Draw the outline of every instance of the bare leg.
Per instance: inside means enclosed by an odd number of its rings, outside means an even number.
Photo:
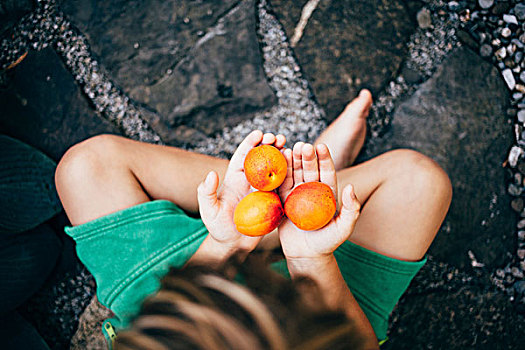
[[[452,196],[452,188],[448,176],[435,162],[420,153],[410,150],[395,150],[384,154],[357,166],[338,171],[338,184],[340,191],[349,183],[353,184],[358,198],[363,205],[360,217],[349,240],[366,248],[390,257],[403,260],[418,260],[423,257],[433,240],[448,210]]]
[[[364,89],[345,109],[343,113],[327,128],[315,142],[327,144],[337,170],[339,192],[348,183],[353,184],[358,198],[363,205],[362,212],[350,241],[377,252],[395,258],[405,260],[417,260],[422,258],[433,240],[445,216],[451,201],[452,192],[449,178],[436,163],[422,154],[408,150],[399,150],[386,153],[357,166],[346,168],[353,163],[363,144],[366,132],[366,117],[372,102],[370,93]]]
[[[327,145],[333,159],[336,170],[340,170],[353,164],[361,149],[364,143],[366,132],[366,121],[372,101],[371,93],[367,90],[362,90],[357,98],[347,105],[345,109],[341,114],[319,137],[314,144],[318,144],[323,143]]]
[[[229,161],[171,147],[147,144],[112,135],[100,135],[73,146],[64,156],[58,165],[55,177],[58,193],[72,225],[78,225],[110,213],[153,199],[168,199],[186,211],[196,213],[198,209],[196,190],[197,186],[206,176],[209,171],[216,170],[222,180]]]

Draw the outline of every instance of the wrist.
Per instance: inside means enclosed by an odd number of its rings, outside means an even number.
[[[338,265],[333,254],[327,254],[314,257],[286,257],[287,265],[291,275],[293,277],[297,275],[305,275],[309,276],[317,274],[332,268]]]

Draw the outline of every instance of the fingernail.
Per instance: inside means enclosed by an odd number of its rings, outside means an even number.
[[[208,172],[207,178],[206,176],[205,183],[206,185],[210,185],[212,180],[212,172],[210,172],[209,174]]]

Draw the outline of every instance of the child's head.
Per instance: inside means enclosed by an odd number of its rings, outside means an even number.
[[[145,301],[140,312],[128,330],[120,332],[116,339],[115,350],[144,349],[152,350],[161,349],[327,349],[360,348],[361,338],[343,312],[327,310],[315,285],[311,280],[302,279],[292,282],[271,271],[258,259],[250,258],[242,264],[235,264],[232,259],[219,272],[203,267],[190,267],[183,270],[172,269],[164,278],[159,292]],[[233,281],[229,276],[234,276],[240,283]]]

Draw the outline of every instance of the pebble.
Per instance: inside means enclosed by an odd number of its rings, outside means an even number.
[[[522,123],[525,123],[525,109],[520,110],[517,114],[517,116],[518,120]]]
[[[511,273],[514,277],[518,279],[522,279],[524,276],[523,272],[517,267],[512,267],[511,272]]]
[[[520,220],[517,224],[518,229],[522,229],[525,228],[525,219],[521,219],[523,220]]]
[[[514,283],[513,287],[517,294],[520,295],[521,295],[525,294],[525,281],[518,281]]]
[[[485,57],[489,57],[492,55],[493,51],[492,47],[488,44],[483,44],[480,48],[480,54],[481,56],[487,58]]]
[[[503,47],[499,49],[496,52],[496,56],[500,59],[504,59],[507,55],[507,51],[505,47]]]
[[[510,29],[511,28],[506,27],[502,29],[501,34],[504,38],[507,38],[511,36],[512,32]]]
[[[424,29],[431,28],[432,26],[431,14],[430,11],[426,8],[422,8],[417,14],[417,21],[420,28]]]
[[[523,93],[525,93],[525,85],[521,84],[516,84],[515,89],[520,92]]]
[[[521,240],[525,240],[525,231],[521,230],[522,231],[518,231],[518,239]]]
[[[513,15],[504,14],[503,17],[504,22],[508,23],[509,24],[513,24],[518,25],[518,22],[515,16]]]
[[[520,196],[523,191],[522,187],[514,184],[509,184],[508,189],[508,193],[513,196]]]
[[[518,3],[514,8],[514,12],[517,17],[521,20],[525,20],[525,3]]]
[[[523,149],[517,146],[513,146],[510,151],[509,154],[508,159],[509,165],[513,168],[516,166],[519,159],[523,154]]]
[[[519,259],[521,260],[525,259],[525,249],[518,249],[517,254]]]
[[[523,210],[524,206],[524,202],[522,198],[520,197],[516,198],[514,198],[511,202],[511,206],[515,212],[520,212]]]
[[[509,89],[512,90],[514,89],[516,83],[515,80],[513,73],[511,70],[512,69],[505,69],[502,71],[502,75]]]
[[[494,3],[494,0],[478,0],[478,3],[481,8],[486,9],[490,8]]]

